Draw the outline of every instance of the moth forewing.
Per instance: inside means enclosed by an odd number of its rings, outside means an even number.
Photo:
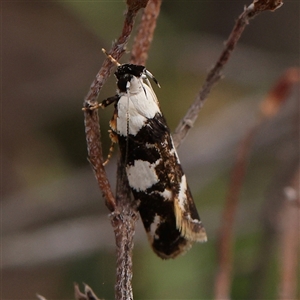
[[[149,89],[153,99],[159,107],[159,102],[155,93],[149,80],[147,76],[144,77],[146,78],[144,78],[147,84],[145,84],[143,83],[144,86],[146,90]],[[158,85],[160,87],[159,83],[157,81],[153,76],[151,73],[150,73],[155,80],[155,81]]]
[[[129,183],[151,245],[155,253],[162,258],[166,259],[175,257],[186,252],[191,246],[193,242],[198,241],[202,242],[206,241],[206,233],[198,214],[176,151],[166,122],[160,110],[157,98],[146,75],[156,81],[152,74],[143,67],[131,64],[125,64],[118,67],[116,72],[118,91],[115,97],[115,112],[110,124],[111,128],[119,143],[122,161],[125,165]]]
[[[174,201],[174,208],[176,219],[176,225],[178,229],[181,233],[181,235],[190,241],[197,242],[206,242],[207,238],[206,233],[201,221],[198,220],[200,219],[194,218],[192,217],[190,211],[191,209],[195,209],[195,213],[197,208],[193,207],[188,209],[183,207],[180,203],[183,202],[177,197]],[[191,197],[185,200],[190,202],[193,201]]]

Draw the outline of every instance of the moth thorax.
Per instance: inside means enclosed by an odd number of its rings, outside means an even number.
[[[140,93],[143,89],[142,83],[142,79],[140,78],[138,78],[134,76],[133,75],[131,79],[128,83],[128,89],[131,94],[136,94]]]

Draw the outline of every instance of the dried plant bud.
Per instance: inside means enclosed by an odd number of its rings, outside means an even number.
[[[256,11],[263,11],[267,10],[274,11],[283,5],[283,1],[281,0],[254,0],[253,3],[254,7]]]
[[[88,299],[86,295],[82,293],[81,292],[79,288],[79,285],[76,283],[74,283],[74,289],[75,299],[78,300],[86,300]]]
[[[102,300],[98,298],[90,287],[86,284],[85,285],[85,293],[87,297],[88,300]]]
[[[84,284],[85,287],[84,292],[86,293],[83,293],[81,292],[77,283],[74,284],[75,295],[75,299],[78,300],[102,300],[98,298],[93,291],[88,285]]]
[[[290,68],[282,75],[274,86],[270,91],[260,106],[260,109],[263,116],[269,118],[275,116],[278,112],[287,99],[292,88],[295,83],[299,82],[300,78],[300,70],[297,68]]]

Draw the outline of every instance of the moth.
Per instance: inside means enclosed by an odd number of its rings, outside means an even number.
[[[192,246],[193,242],[203,242],[207,240],[206,233],[199,216],[183,171],[165,119],[160,109],[158,100],[151,86],[148,77],[159,85],[153,75],[143,65],[126,64],[118,65],[115,75],[117,80],[117,94],[103,101],[100,106],[105,107],[113,103],[115,107],[114,113],[110,122],[112,142],[119,142],[122,163],[125,165],[128,182],[135,200],[150,243],[155,253],[160,257],[164,259],[174,258],[184,253]]]

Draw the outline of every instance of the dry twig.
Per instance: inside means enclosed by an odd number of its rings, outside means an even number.
[[[104,161],[102,152],[100,128],[98,110],[89,108],[96,106],[97,102],[97,98],[104,83],[111,73],[113,65],[110,59],[106,58],[102,66],[90,88],[90,90],[85,98],[83,105],[84,107],[84,114],[86,138],[89,160],[93,168],[99,186],[105,199],[107,206],[111,212],[115,210],[116,206],[116,202],[111,189],[103,164]],[[125,52],[125,48],[128,42],[134,23],[135,17],[138,11],[146,6],[148,0],[138,1],[133,1],[127,0],[128,9],[126,15],[122,32],[118,40],[114,44],[112,48],[109,52],[116,60],[120,59],[121,55]]]
[[[116,273],[117,277],[115,288],[115,299],[133,299],[132,287],[131,283],[133,274],[132,267],[132,252],[134,244],[133,240],[135,231],[135,227],[138,216],[137,210],[130,201],[131,191],[129,187],[125,169],[121,162],[120,158],[118,159],[117,180],[117,189],[116,194],[117,206],[115,211],[110,214],[111,222],[114,230],[116,243],[117,259]]]
[[[132,288],[132,260],[133,238],[135,230],[135,223],[137,219],[137,211],[130,201],[130,192],[124,167],[119,159],[117,177],[117,187],[116,200],[113,196],[103,165],[103,159],[100,138],[100,131],[99,118],[97,110],[92,109],[97,103],[96,101],[100,91],[106,79],[110,74],[112,65],[111,60],[106,59],[96,77],[84,102],[85,126],[89,157],[91,163],[100,188],[104,195],[107,206],[111,212],[111,222],[114,229],[117,248],[117,280],[115,288],[115,299],[133,299]],[[141,61],[145,63],[155,27],[160,7],[160,1],[154,0],[150,0],[149,7],[145,10],[140,27],[139,35],[135,40],[133,60],[136,64]],[[113,57],[118,60],[124,52],[130,35],[136,14],[140,9],[146,6],[148,0],[127,0],[128,9],[122,33],[120,37],[109,53]]]
[[[148,53],[153,37],[154,32],[156,25],[156,21],[160,12],[161,0],[150,0],[144,11],[138,32],[135,38],[134,43],[131,54],[131,63],[139,65],[145,65],[148,57]]]
[[[111,215],[111,221],[114,229],[117,249],[117,282],[115,288],[115,293],[116,299],[133,299],[132,286],[131,284],[133,275],[132,270],[132,261],[133,239],[135,231],[135,225],[138,218],[137,210],[130,201],[131,192],[129,187],[124,165],[121,164],[120,157],[118,160],[117,185],[117,193],[116,197],[117,206],[115,211]],[[139,64],[145,64],[156,24],[156,20],[159,14],[160,5],[160,1],[154,0],[150,0],[143,13],[142,19],[139,28],[139,32],[136,38],[133,46],[132,63]]]
[[[280,233],[281,258],[280,263],[280,271],[279,294],[278,299],[282,300],[287,299],[297,299],[297,283],[298,279],[297,272],[299,264],[299,251],[300,241],[299,236],[300,214],[299,203],[300,199],[299,194],[300,170],[298,169],[289,187],[285,188],[286,193],[286,197],[281,218],[282,230]]]
[[[257,123],[246,133],[245,137],[241,142],[238,149],[235,164],[232,170],[228,192],[225,203],[219,235],[218,248],[218,255],[219,269],[216,277],[215,286],[215,299],[229,299],[231,281],[233,237],[233,226],[240,194],[241,190],[246,174],[247,164],[250,154],[251,148],[255,135],[261,127],[263,121],[275,116],[288,98],[288,96],[293,86],[299,79],[299,70],[295,68],[289,68],[283,75],[269,92],[260,105],[260,118],[258,118]]]
[[[256,16],[262,11],[269,10],[273,11],[278,8],[282,5],[282,0],[256,0],[250,5],[249,5],[239,17],[226,43],[224,49],[216,63],[210,71],[207,76],[205,82],[193,103],[190,107],[188,111],[175,130],[173,136],[174,144],[177,149],[181,143],[188,133],[191,128],[194,124],[208,96],[213,85],[217,83],[221,78],[222,74],[221,73],[230,56],[250,19]]]

